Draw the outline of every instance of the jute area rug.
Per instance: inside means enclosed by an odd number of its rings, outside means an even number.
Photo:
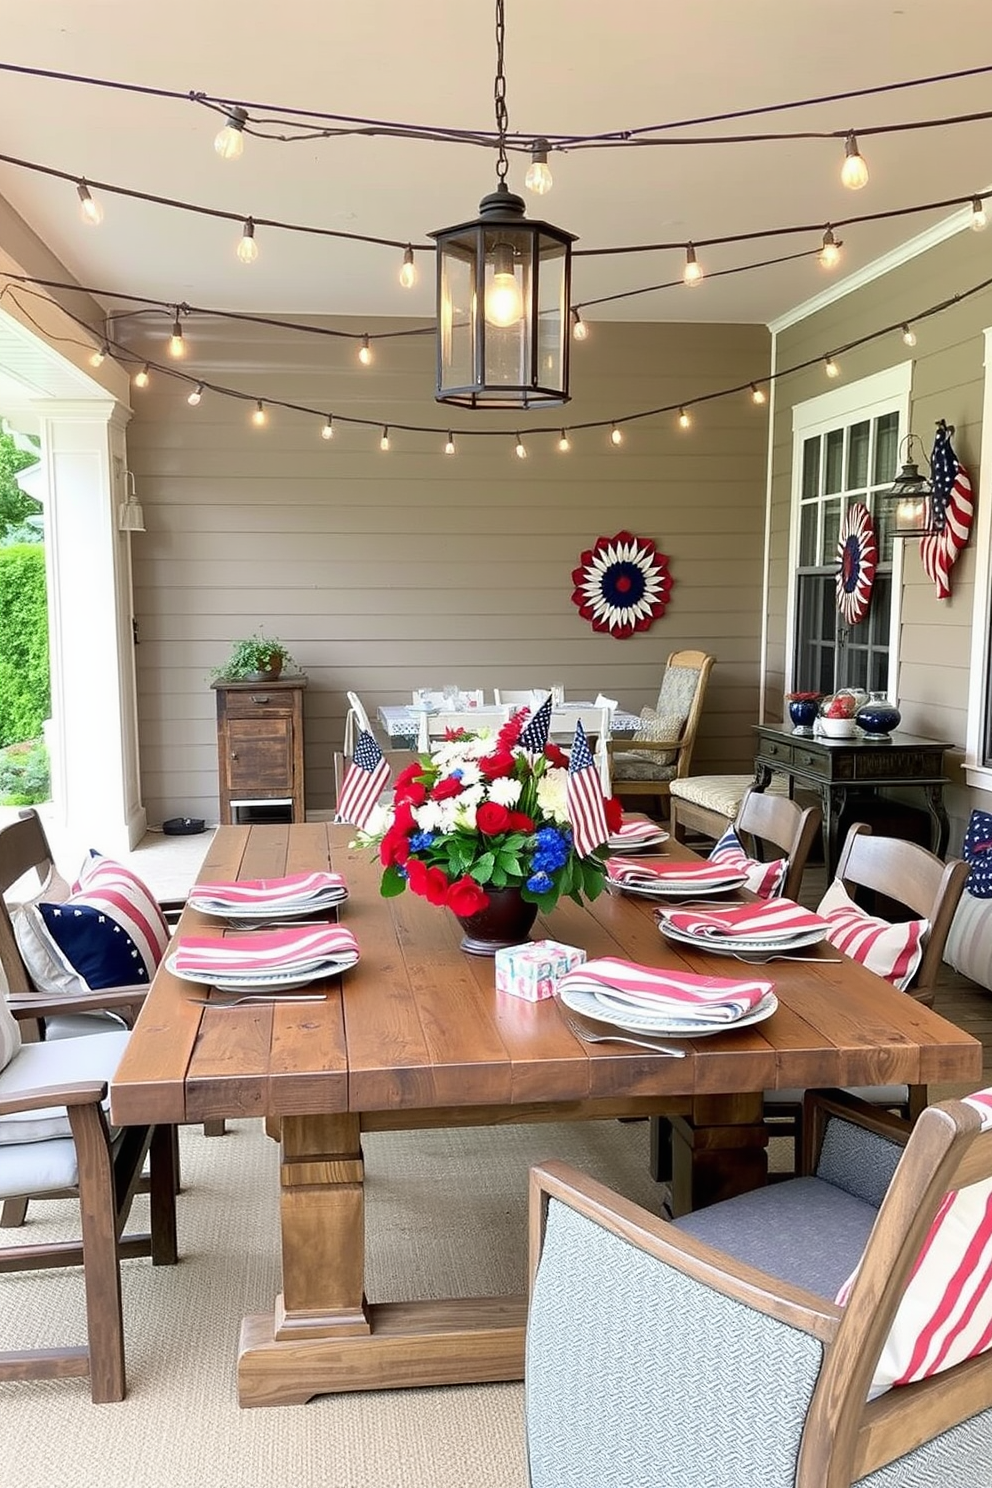
[[[205,1138],[195,1126],[182,1130],[184,1191],[179,1199],[180,1265],[153,1269],[147,1260],[125,1261],[123,1275],[129,1393],[119,1405],[92,1406],[86,1380],[0,1383],[3,1441],[0,1450],[0,1488],[359,1488],[525,1488],[522,1389],[518,1383],[325,1396],[301,1406],[243,1410],[236,1403],[235,1364],[240,1318],[269,1308],[279,1287],[276,1196],[277,1150],[255,1122],[235,1122],[223,1138]],[[529,1164],[551,1156],[564,1158],[657,1212],[664,1193],[648,1177],[648,1123],[603,1122],[367,1136],[365,1141],[368,1199],[368,1294],[374,1300],[523,1292],[526,1284],[526,1187]],[[84,1340],[81,1273],[67,1270],[0,1277],[0,1348],[33,1347]],[[32,1204],[24,1238],[74,1233],[74,1206],[66,1200]],[[138,1200],[131,1224],[145,1225],[144,1200]]]

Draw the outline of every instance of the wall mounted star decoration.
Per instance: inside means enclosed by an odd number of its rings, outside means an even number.
[[[582,553],[579,566],[571,574],[575,587],[571,596],[581,615],[591,623],[594,630],[608,632],[620,640],[648,628],[665,612],[673,582],[668,570],[668,557],[658,552],[653,540],[623,531],[610,538],[599,537],[593,548]]]

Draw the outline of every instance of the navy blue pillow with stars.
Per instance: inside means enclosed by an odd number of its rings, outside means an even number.
[[[969,874],[965,884],[965,891],[980,899],[992,899],[992,813],[981,810],[973,810],[964,838],[962,855],[969,865]]]

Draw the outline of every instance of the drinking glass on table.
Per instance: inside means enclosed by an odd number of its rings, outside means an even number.
[[[444,684],[442,691],[446,705],[450,710],[455,711],[459,710],[461,706],[461,697],[460,690],[457,684]]]
[[[565,691],[564,684],[560,683],[553,683],[551,691],[552,708],[560,708],[564,703],[564,695]]]

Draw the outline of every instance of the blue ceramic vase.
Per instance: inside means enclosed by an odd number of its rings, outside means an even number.
[[[788,701],[788,713],[793,726],[793,731],[809,735],[812,731],[812,726],[817,716],[819,704],[815,699],[796,699]]]
[[[856,712],[855,721],[868,739],[887,739],[901,722],[901,712],[884,694],[875,693],[870,696],[868,701]]]

